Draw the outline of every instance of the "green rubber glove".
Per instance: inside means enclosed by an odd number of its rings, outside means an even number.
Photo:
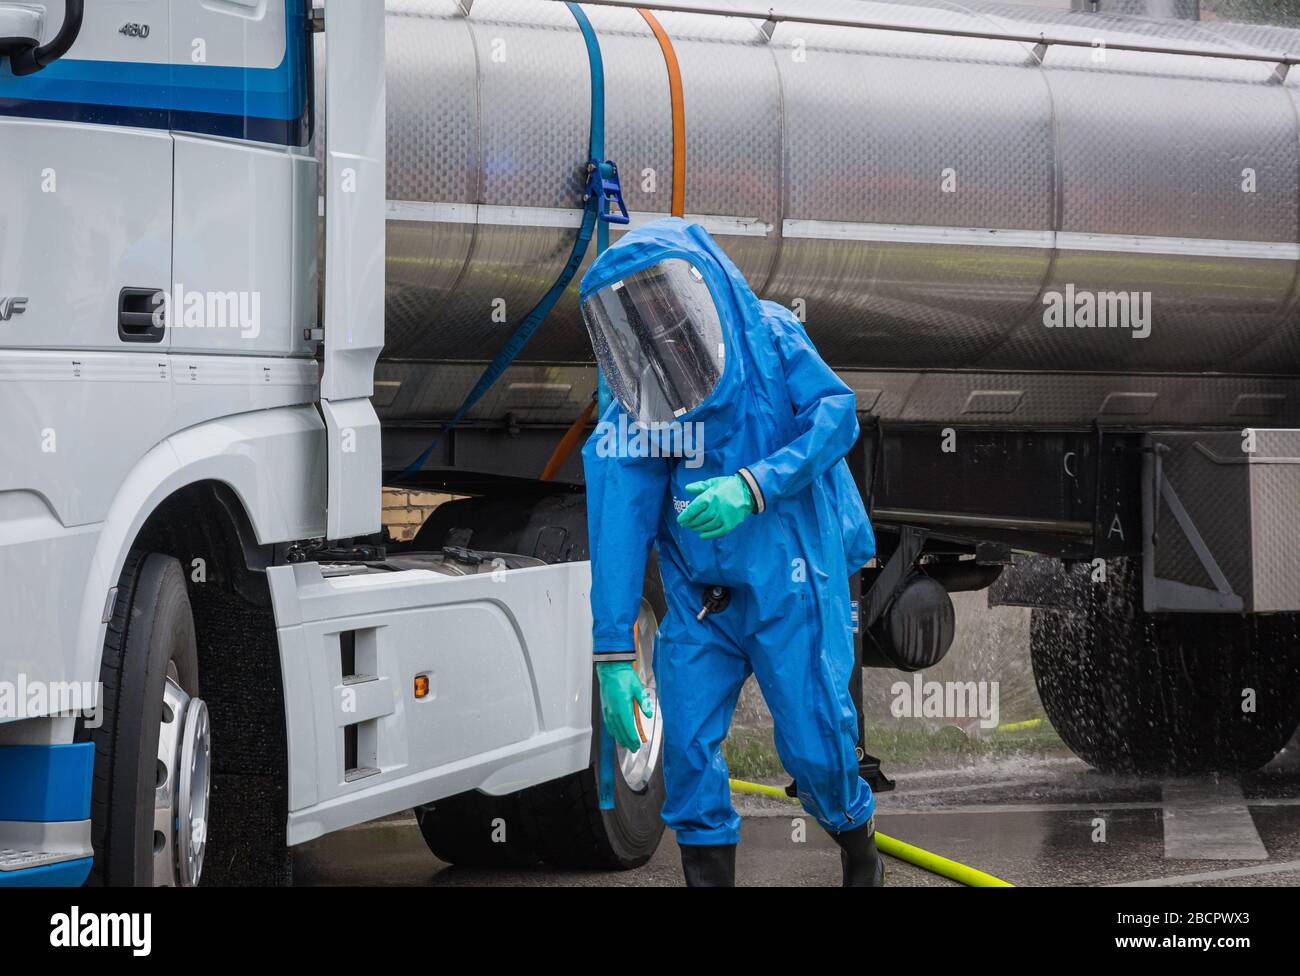
[[[632,752],[638,751],[643,743],[632,711],[638,704],[647,718],[653,717],[654,709],[632,662],[623,662],[598,663],[596,668],[599,680],[603,719],[615,741]]]
[[[722,537],[734,530],[754,511],[753,498],[748,487],[739,474],[693,483],[686,486],[687,491],[698,495],[677,518],[678,524],[690,529],[706,540]]]

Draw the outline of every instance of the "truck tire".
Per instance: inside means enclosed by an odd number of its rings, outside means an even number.
[[[442,860],[466,866],[525,866],[542,862],[561,868],[624,870],[644,865],[656,851],[664,828],[659,814],[664,798],[660,725],[652,722],[650,752],[639,750],[640,764],[619,748],[614,771],[614,810],[599,809],[600,736],[594,734],[591,763],[586,770],[503,797],[493,797],[474,791],[417,809],[416,814],[429,849]],[[553,563],[588,559],[585,497],[574,494],[562,494],[541,498],[480,498],[449,502],[438,508],[417,535],[412,548],[435,549],[451,544],[489,551],[518,553]],[[648,567],[639,628],[646,651],[640,664],[644,679],[653,696],[653,642],[666,605],[656,565]],[[600,729],[598,692],[593,677],[593,729]]]
[[[462,866],[506,868],[527,867],[543,862],[560,868],[626,870],[646,864],[657,848],[664,827],[660,814],[664,796],[661,727],[652,723],[650,753],[641,760],[616,746],[613,810],[600,809],[600,737],[594,736],[591,765],[585,770],[510,795],[494,797],[474,790],[415,809],[417,821],[429,850],[442,861]],[[646,627],[657,629],[658,621],[647,600],[643,600],[642,617]],[[599,695],[593,684],[593,729],[600,729]],[[653,697],[652,679],[647,680],[650,658],[642,674]]]
[[[125,562],[105,640],[100,675],[102,686],[97,728],[81,723],[77,740],[95,743],[91,812],[94,864],[87,883],[94,885],[161,886],[198,884],[206,839],[210,739],[205,704],[200,700],[195,630],[183,572],[176,559],[155,553],[132,551]]]
[[[1047,715],[1064,742],[1081,758],[1102,771],[1158,775],[1248,771],[1268,763],[1287,742],[1300,723],[1300,626],[1297,615],[1248,616],[1225,614],[1147,614],[1141,609],[1140,565],[1135,559],[1111,562],[1106,583],[1080,589],[1078,609],[1034,609],[1031,619],[1031,655],[1036,684]]]
[[[217,886],[287,887],[292,884],[292,853],[286,842],[288,787],[287,729],[283,708],[283,679],[273,614],[269,608],[210,581],[191,590],[191,604],[198,632],[199,669],[210,713],[213,739],[221,747],[212,755],[211,820],[203,884]]]
[[[602,737],[598,686],[593,673],[592,761],[588,769],[523,792],[523,801],[534,825],[537,852],[543,861],[559,868],[625,870],[645,865],[658,847],[664,828],[660,812],[664,801],[661,721],[655,720],[648,731],[649,742],[633,755],[614,744],[613,810],[602,810],[600,804],[600,776]],[[652,653],[645,654],[647,639],[644,635],[639,641],[643,655],[637,667],[658,711],[658,702],[653,689]],[[643,599],[639,628],[652,641],[660,621],[647,597]]]
[[[539,861],[528,819],[520,809],[519,794],[492,796],[473,790],[415,809],[415,815],[423,837],[430,851],[440,860],[463,867],[518,868],[536,865]]]

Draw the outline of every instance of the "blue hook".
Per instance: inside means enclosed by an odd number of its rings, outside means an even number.
[[[585,199],[589,199],[593,196],[599,196],[601,201],[599,213],[601,221],[626,225],[630,223],[630,217],[623,198],[617,167],[610,159],[598,165],[594,160],[588,165],[589,175]],[[610,204],[617,206],[617,213],[611,209]]]

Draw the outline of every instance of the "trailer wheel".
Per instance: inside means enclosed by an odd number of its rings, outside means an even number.
[[[191,886],[199,882],[206,845],[210,768],[210,736],[207,709],[199,694],[195,630],[183,572],[175,558],[136,550],[128,556],[120,577],[114,611],[107,628],[101,668],[102,691],[97,723],[81,723],[77,739],[95,743],[92,797],[92,836],[95,858],[88,884],[121,886]]]
[[[1031,619],[1031,655],[1037,687],[1047,715],[1066,744],[1083,760],[1104,771],[1149,774],[1182,774],[1211,771],[1232,772],[1251,770],[1270,762],[1300,724],[1300,626],[1297,615],[1248,616],[1221,614],[1146,614],[1140,605],[1140,566],[1132,559],[1113,564],[1107,582],[1084,590],[1082,607],[1070,610],[1034,609]]]
[[[656,718],[646,723],[647,745],[633,754],[619,747],[615,757],[614,810],[599,809],[600,739],[593,735],[591,764],[583,771],[504,797],[492,797],[474,791],[416,810],[426,842],[436,857],[460,865],[519,866],[542,861],[561,868],[624,870],[644,865],[656,851],[664,828],[660,813],[664,797],[662,762],[662,723],[656,706]],[[580,495],[562,495],[541,499],[477,498],[443,504],[422,528],[414,541],[418,548],[438,547],[454,532],[457,544],[486,550],[531,555],[553,563],[588,558],[585,501]],[[639,670],[653,699],[653,652],[665,605],[661,579],[654,563],[648,569],[638,625]],[[599,695],[593,674],[593,729],[600,729]]]

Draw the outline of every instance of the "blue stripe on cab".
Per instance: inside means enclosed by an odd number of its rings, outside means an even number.
[[[0,60],[0,116],[40,118],[199,132],[304,146],[311,139],[308,112],[310,43],[303,11],[292,1],[288,5],[286,54],[278,67],[264,69],[196,64],[164,64],[61,59],[40,71],[20,78],[13,75],[8,59]]]
[[[55,822],[89,820],[93,777],[94,743],[76,743],[63,745],[18,745],[0,746],[0,821]]]
[[[13,75],[7,61],[0,71],[0,98],[124,107],[248,115],[289,121],[302,115],[305,94],[290,73],[287,59],[276,69],[250,69],[218,66],[60,60],[39,72],[19,78]]]

